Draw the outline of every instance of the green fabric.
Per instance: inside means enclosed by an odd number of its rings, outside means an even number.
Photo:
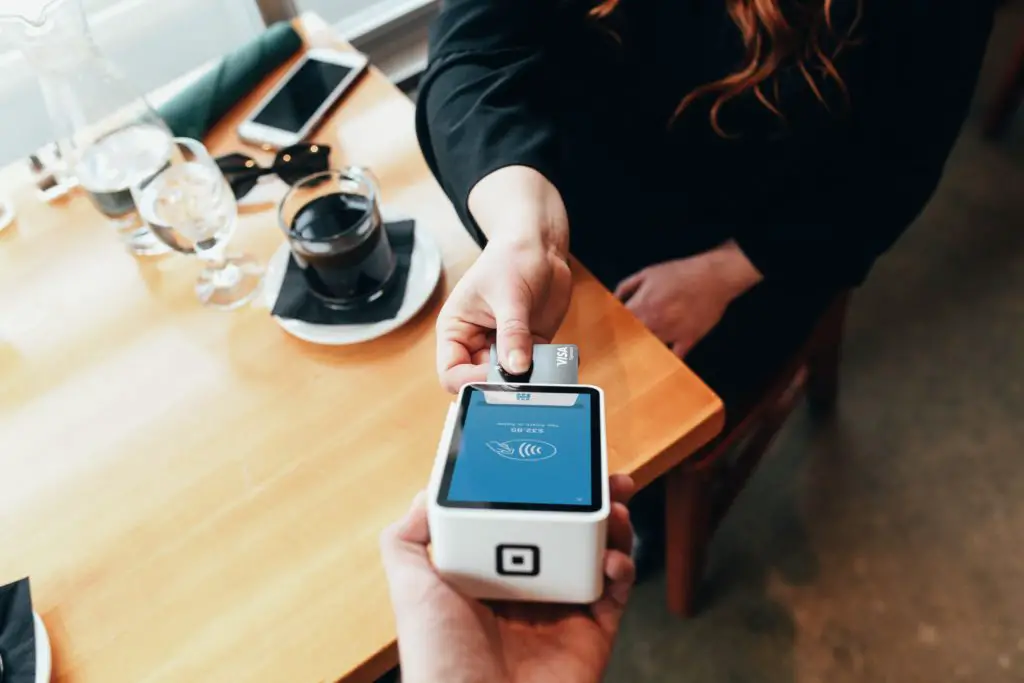
[[[218,121],[251,92],[275,69],[292,57],[302,46],[302,39],[288,22],[280,22],[272,26],[256,38],[222,58],[219,64],[157,110],[175,136],[202,140]]]

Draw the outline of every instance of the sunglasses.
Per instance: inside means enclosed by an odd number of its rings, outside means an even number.
[[[270,167],[260,166],[252,157],[239,153],[230,154],[216,158],[216,163],[228,182],[236,198],[240,199],[249,193],[264,175],[276,175],[289,185],[293,185],[308,176],[329,170],[331,147],[308,142],[280,149]]]

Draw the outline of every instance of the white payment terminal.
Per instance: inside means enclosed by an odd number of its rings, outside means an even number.
[[[588,604],[599,598],[603,589],[603,561],[610,507],[603,393],[599,388],[585,385],[519,384],[467,384],[449,411],[428,490],[428,510],[434,564],[447,582],[468,596],[484,599]]]

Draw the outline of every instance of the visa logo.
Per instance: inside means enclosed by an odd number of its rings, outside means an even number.
[[[560,367],[568,364],[568,362],[571,358],[569,347],[558,347],[556,350],[556,367]]]

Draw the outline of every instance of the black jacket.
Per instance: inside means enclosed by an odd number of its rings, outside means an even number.
[[[819,102],[794,63],[785,65],[778,76],[779,119],[748,93],[722,108],[721,123],[728,137],[713,132],[707,115],[715,96],[705,97],[670,125],[675,106],[693,88],[733,72],[743,61],[743,44],[722,0],[624,0],[605,26],[586,17],[587,4],[571,0],[446,0],[431,35],[429,67],[421,84],[416,127],[427,162],[478,242],[484,239],[466,210],[467,195],[478,180],[499,167],[518,163],[538,169],[565,194],[590,158],[565,146],[585,129],[611,164],[641,175],[676,207],[652,248],[652,262],[672,257],[673,230],[703,231],[709,243],[733,237],[767,279],[830,288],[860,283],[874,262],[919,214],[933,193],[968,110],[993,18],[994,0],[863,0],[863,12],[850,44],[835,59],[849,95],[818,73],[815,78],[828,105]],[[837,35],[855,25],[856,1],[835,0],[833,16]],[[773,86],[764,89],[774,99]]]

